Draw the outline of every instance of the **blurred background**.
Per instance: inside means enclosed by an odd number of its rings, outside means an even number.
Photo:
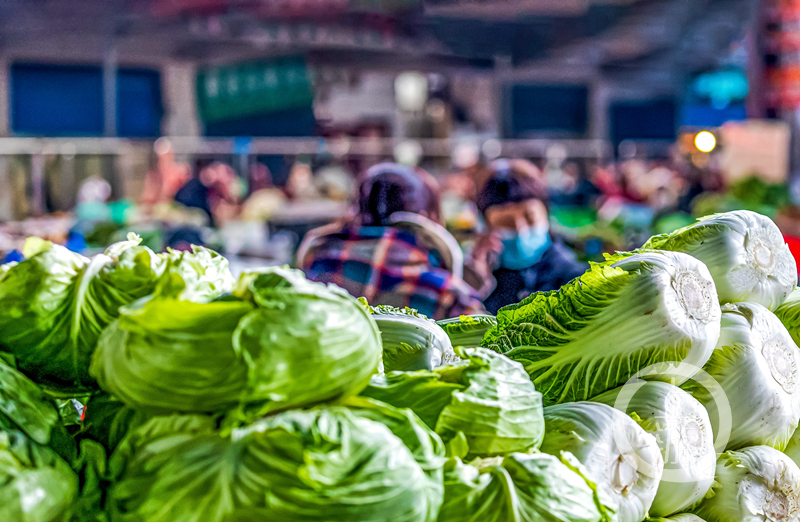
[[[476,200],[499,159],[526,160],[523,168],[547,186],[550,230],[582,261],[601,259],[604,251],[637,247],[652,234],[668,232],[709,214],[743,207],[775,218],[793,249],[800,239],[800,88],[800,2],[769,0],[3,0],[0,4],[0,260],[19,260],[25,237],[36,234],[90,255],[134,231],[156,250],[206,244],[228,255],[235,271],[268,264],[297,264],[297,250],[310,229],[351,220],[364,171],[387,160],[432,174],[441,198],[440,219],[469,260],[475,242],[488,228]]]

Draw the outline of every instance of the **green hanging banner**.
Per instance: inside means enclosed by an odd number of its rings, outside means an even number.
[[[304,57],[285,57],[268,61],[248,62],[226,66],[201,70],[197,76],[197,86],[199,111],[202,121],[216,121],[272,112],[312,106],[314,97],[313,86]]]

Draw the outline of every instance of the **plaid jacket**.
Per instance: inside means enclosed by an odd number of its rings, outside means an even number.
[[[364,296],[373,305],[383,304],[398,307],[411,307],[428,316],[437,319],[457,316],[463,314],[482,313],[484,309],[477,292],[463,281],[454,278],[450,272],[442,268],[438,252],[426,246],[411,232],[393,227],[348,227],[339,232],[318,238],[300,262],[301,267],[310,279],[321,282],[337,284],[355,296]]]

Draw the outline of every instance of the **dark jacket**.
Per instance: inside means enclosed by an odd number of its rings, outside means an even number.
[[[517,303],[532,293],[557,289],[571,280],[583,274],[588,268],[588,264],[579,262],[573,252],[560,241],[554,238],[551,246],[545,252],[540,260],[529,268],[518,271],[501,268],[494,271],[493,275],[497,282],[496,289],[483,301],[488,313],[496,314],[498,310],[504,306]]]

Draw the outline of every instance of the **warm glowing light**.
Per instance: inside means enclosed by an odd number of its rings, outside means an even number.
[[[707,153],[712,151],[716,145],[716,139],[714,135],[710,132],[706,131],[700,131],[695,137],[694,143],[696,147],[699,151]]]

